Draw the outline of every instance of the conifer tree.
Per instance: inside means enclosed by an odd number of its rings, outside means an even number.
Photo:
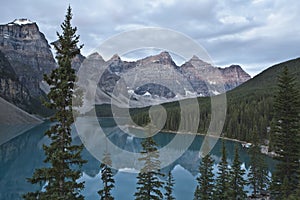
[[[105,152],[104,155],[103,161],[100,166],[101,170],[101,177],[103,184],[103,189],[99,190],[98,193],[99,194],[101,198],[99,199],[104,200],[112,200],[114,199],[111,193],[111,191],[114,187],[114,184],[115,182],[113,178],[113,174],[111,168],[108,166],[111,166],[112,162],[110,156],[111,155],[107,152]]]
[[[216,188],[214,194],[214,198],[217,199],[230,199],[230,188],[229,181],[230,181],[228,165],[226,153],[226,149],[225,144],[223,139],[222,146],[222,156],[221,161],[218,166],[218,175],[216,179]]]
[[[241,163],[239,159],[238,145],[235,145],[235,154],[234,159],[230,173],[230,179],[231,195],[230,199],[245,199],[247,195],[244,189],[244,187],[246,184],[246,182],[243,176],[245,175],[245,170],[243,169],[241,169]]]
[[[297,171],[299,167],[300,143],[300,114],[300,95],[296,85],[296,80],[286,67],[285,67],[278,78],[278,90],[274,100],[274,115],[275,123],[273,127],[273,144],[275,152],[278,156],[275,157],[279,162],[272,177],[272,183],[271,187],[272,197],[275,199],[280,199],[288,197],[290,194],[294,193],[299,182],[299,175]]]
[[[165,199],[168,200],[175,200],[174,195],[173,197],[173,193],[174,179],[171,172],[170,170],[168,173],[168,175],[165,187],[165,191],[166,191],[165,195]]]
[[[194,200],[200,200],[201,198],[200,187],[198,183],[194,192]]]
[[[144,165],[137,177],[138,180],[137,185],[137,190],[135,194],[134,195],[136,200],[159,200],[163,199],[163,194],[161,191],[163,187],[163,183],[159,178],[159,176],[163,176],[164,175],[160,172],[160,168],[159,153],[157,149],[157,145],[153,138],[150,136],[143,140],[141,144],[143,149],[141,153],[144,156],[138,159],[144,162]],[[151,130],[148,132],[151,133]]]
[[[213,198],[214,187],[214,183],[213,164],[214,162],[210,155],[211,154],[207,154],[202,160],[200,163],[199,170],[200,175],[197,178],[197,182],[198,182],[194,195],[194,200],[212,200]]]
[[[300,200],[300,183],[299,183],[296,190],[295,190],[293,194],[289,196],[288,200]]]
[[[254,132],[252,138],[252,142],[251,146],[249,150],[250,162],[250,168],[249,172],[248,183],[251,187],[253,191],[252,195],[255,196],[266,190],[269,184],[268,168],[267,168],[264,157],[261,153],[256,126],[254,128]]]
[[[62,30],[62,34],[57,33],[58,37],[58,43],[54,45],[57,53],[56,59],[57,58],[59,67],[53,70],[49,76],[44,76],[45,81],[50,85],[50,91],[48,94],[49,102],[45,103],[47,107],[56,111],[55,115],[50,120],[57,122],[44,134],[52,140],[49,146],[44,145],[43,147],[46,157],[44,161],[45,163],[49,163],[49,167],[36,169],[32,178],[27,180],[33,184],[45,184],[44,191],[30,192],[23,196],[26,199],[40,199],[55,200],[78,199],[84,199],[80,192],[84,187],[84,183],[75,181],[81,176],[80,168],[85,161],[81,157],[82,145],[76,145],[72,144],[71,129],[71,125],[74,121],[72,105],[72,99],[75,95],[74,88],[74,84],[76,76],[74,70],[71,66],[71,60],[79,53],[82,46],[76,47],[80,37],[76,35],[77,27],[73,28],[71,24],[72,14],[70,5],[69,5],[65,19],[61,26]],[[76,97],[78,102],[81,102],[80,97]]]

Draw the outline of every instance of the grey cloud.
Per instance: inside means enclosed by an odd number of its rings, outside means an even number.
[[[267,65],[299,56],[300,32],[300,14],[298,10],[300,2],[296,0],[283,1],[279,0],[255,0],[251,1],[239,0],[207,0],[195,1],[189,0],[185,1],[173,0],[140,1],[132,0],[127,1],[119,0],[72,0],[68,2],[62,1],[32,0],[1,1],[0,23],[6,23],[18,18],[25,17],[37,22],[42,32],[44,32],[48,40],[52,41],[56,39],[56,31],[61,31],[59,26],[63,19],[69,2],[73,8],[74,19],[73,24],[78,27],[78,32],[81,36],[81,43],[86,44],[83,53],[88,53],[99,46],[103,41],[120,32],[137,28],[152,26],[169,28],[183,33],[192,38],[207,49],[215,63],[224,66],[234,63],[240,64],[253,75],[263,70]]]

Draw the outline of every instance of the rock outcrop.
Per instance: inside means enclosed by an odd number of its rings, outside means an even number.
[[[249,74],[248,74],[238,65],[232,65],[226,68],[215,67],[210,64],[203,61],[196,56],[193,56],[190,60],[178,68],[184,76],[189,80],[193,87],[195,91],[202,96],[208,96],[215,95],[221,93],[223,88],[227,91],[231,90],[241,84],[245,82],[251,78]],[[219,88],[222,86],[222,89]]]
[[[110,97],[119,98],[124,97],[130,99],[132,104],[129,107],[139,107],[187,98],[202,96],[211,96],[220,94],[232,89],[251,78],[239,65],[233,65],[227,68],[223,68],[215,67],[208,63],[203,61],[195,56],[181,66],[177,66],[168,52],[161,52],[160,54],[148,57],[132,62],[123,61],[118,55],[114,55],[111,59],[105,62],[99,54],[95,54],[89,57],[85,61],[87,65],[94,65],[84,74],[94,74],[87,77],[98,86],[96,93],[96,104],[110,103]],[[94,77],[98,70],[102,71],[100,77]],[[93,90],[88,92],[92,94]]]
[[[5,55],[11,65],[17,76],[20,83],[25,86],[28,90],[31,96],[38,97],[42,94],[39,85],[42,80],[44,74],[49,74],[56,66],[56,64],[51,51],[50,46],[43,33],[40,32],[38,27],[36,23],[30,21],[25,19],[16,20],[8,24],[0,25],[0,49]]]
[[[25,104],[30,100],[30,97],[28,89],[22,84],[20,82],[17,75],[16,74],[9,62],[5,57],[3,53],[0,50],[0,97],[1,97],[19,107],[24,109],[25,108]]]
[[[240,67],[242,66],[236,65],[232,65],[228,67],[223,69],[220,69],[225,80],[225,86],[227,90],[228,90],[232,89],[245,82],[251,78],[249,74],[245,73],[245,71]]]
[[[123,61],[118,55],[114,55],[110,60],[106,61],[98,54],[93,54],[86,59],[81,55],[76,56],[72,62],[73,68],[78,71],[82,63],[92,63],[93,67],[81,75],[89,78],[81,83],[93,87],[97,85],[95,99],[97,104],[106,103],[110,103],[110,99],[113,94],[117,98],[125,92],[127,96],[125,98],[130,99],[133,103],[130,107],[139,107],[192,97],[216,95],[228,91],[251,78],[239,65],[233,65],[225,69],[215,67],[208,63],[201,60],[195,56],[181,66],[177,66],[168,52],[161,52],[160,54],[151,56],[132,62]],[[20,19],[4,25],[0,25],[0,97],[29,112],[42,114],[38,112],[44,111],[41,104],[40,97],[49,91],[49,87],[43,81],[43,75],[48,74],[57,66],[50,47],[43,33],[40,32],[37,24],[26,19]],[[96,77],[96,74],[101,70],[101,77]],[[94,91],[89,91],[92,95]]]

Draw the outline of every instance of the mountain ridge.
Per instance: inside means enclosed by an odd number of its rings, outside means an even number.
[[[222,93],[226,91],[230,90],[251,78],[240,66],[235,65],[225,68],[216,67],[208,63],[201,60],[196,56],[195,56],[178,67],[169,53],[165,51],[161,52],[161,53],[132,61],[124,61],[117,55],[112,56],[105,64],[106,69],[101,77],[99,86],[104,93],[112,93],[117,83],[122,76],[131,81],[127,86],[132,96],[131,100],[142,101],[148,101],[149,106],[151,103],[149,99],[154,99],[163,98],[172,100],[173,97],[185,98],[189,95],[198,96],[210,96]],[[132,79],[135,75],[142,76],[143,80],[139,80],[138,76],[133,81]],[[145,106],[148,104],[143,104],[136,106],[139,107]],[[142,96],[146,94],[148,99],[146,99]],[[133,73],[134,69],[138,75]],[[170,90],[174,90],[171,95]],[[159,102],[163,104],[163,99]],[[153,105],[158,103],[153,101]],[[109,100],[106,102],[101,103],[108,103]],[[141,92],[140,88],[143,88]],[[165,89],[171,87],[167,90]]]
[[[287,67],[290,73],[294,74],[299,88],[300,88],[300,58],[289,60],[277,64],[270,67],[251,79],[232,90],[228,91],[226,95],[227,99],[227,113],[222,135],[231,138],[251,142],[253,132],[258,131],[258,135],[262,144],[268,145],[270,137],[270,127],[273,119],[274,99],[277,89],[277,80],[278,76],[282,71],[284,67]],[[198,133],[206,133],[210,123],[211,113],[211,105],[210,98],[206,97],[200,97],[198,100],[200,111],[200,122],[198,128]],[[174,124],[174,119],[177,119],[180,112],[180,107],[177,101],[173,102],[162,104],[167,111],[168,115],[164,129],[165,130],[175,131],[178,130],[178,122]],[[148,113],[149,107],[139,109],[132,109],[131,111],[133,120],[138,124],[143,126],[148,123],[149,118]],[[102,107],[107,115],[109,115],[109,109]],[[101,113],[97,112],[98,116],[101,116]]]
[[[191,63],[190,68],[185,68],[176,64],[168,52],[164,51],[157,55],[153,55],[131,62],[123,61],[119,55],[115,55],[105,62],[100,54],[93,54],[92,56],[96,57],[100,68],[104,65],[108,67],[96,85],[105,93],[112,93],[116,84],[123,75],[142,65],[139,69],[141,74],[135,74],[131,73],[132,77],[126,77],[129,79],[133,77],[141,76],[145,80],[140,80],[130,86],[128,93],[133,91],[131,100],[136,101],[144,101],[147,103],[142,103],[138,105],[139,107],[152,104],[153,102],[149,101],[149,95],[151,99],[160,98],[159,102],[155,100],[154,104],[163,103],[166,101],[170,101],[175,98],[186,98],[190,96],[209,96],[218,94],[234,88],[251,77],[241,68],[243,75],[241,76],[234,71],[226,70],[214,66],[201,60],[194,55],[190,60]],[[39,29],[38,24],[27,19],[17,19],[12,22],[0,26],[0,49],[3,53],[15,72],[19,84],[29,93],[29,97],[25,99],[24,103],[16,104],[21,108],[29,112],[36,113],[44,116],[49,114],[40,112],[44,110],[40,99],[41,95],[44,99],[48,88],[43,81],[43,74],[49,74],[57,65],[51,50],[50,45],[45,36]],[[73,68],[78,71],[81,65],[86,59],[83,55],[78,55],[73,59],[72,64]],[[10,97],[3,95],[2,97],[14,104]],[[212,78],[218,73],[217,80],[205,79]],[[195,66],[194,61],[197,61],[199,66]],[[170,75],[170,68],[175,73]],[[211,73],[206,77],[203,73]],[[159,79],[155,76],[160,76],[164,79]],[[185,83],[179,81],[185,79]],[[196,71],[202,68],[203,71]],[[225,85],[225,90],[221,88]],[[226,76],[229,74],[233,76]]]

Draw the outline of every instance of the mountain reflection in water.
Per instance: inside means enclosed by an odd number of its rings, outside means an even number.
[[[21,195],[29,191],[40,189],[43,185],[33,185],[27,182],[25,179],[31,177],[35,169],[47,165],[43,163],[44,155],[42,144],[49,144],[48,138],[44,137],[44,132],[50,127],[51,123],[46,122],[27,131],[0,145],[0,200],[16,200],[21,199]],[[199,160],[199,150],[203,140],[204,136],[197,136],[187,151],[183,152],[182,156],[170,165],[162,169],[163,174],[171,170],[175,179],[174,193],[177,199],[193,199],[193,195],[196,184],[195,178],[198,174]],[[80,180],[85,180],[85,188],[83,193],[87,200],[99,199],[97,191],[102,187],[99,170],[100,162],[96,159],[84,148],[82,154],[83,158],[89,161],[82,167],[83,175]],[[112,118],[101,118],[100,122],[105,131],[109,136],[110,140],[121,148],[134,152],[140,152],[141,149],[140,140],[122,132],[114,123]],[[136,183],[136,174],[134,169],[126,168],[118,171],[114,170],[115,176],[116,186],[113,192],[116,200],[120,199],[125,200],[134,199],[133,195],[135,191]],[[161,148],[170,142],[175,135],[171,133],[159,133],[153,137]],[[248,172],[249,166],[249,157],[247,153],[247,149],[243,148],[239,143],[240,153],[240,159],[243,163],[242,167]],[[211,152],[212,156],[215,161],[214,171],[217,171],[217,164],[220,160],[221,141],[219,140]],[[234,141],[226,141],[226,145],[229,165],[231,164],[234,156]],[[270,171],[273,171],[274,162],[272,158],[266,157],[266,161]],[[80,140],[73,127],[74,133],[74,143],[80,143]],[[188,135],[180,135],[180,137],[193,137]],[[182,151],[179,149],[170,149],[173,151]]]

